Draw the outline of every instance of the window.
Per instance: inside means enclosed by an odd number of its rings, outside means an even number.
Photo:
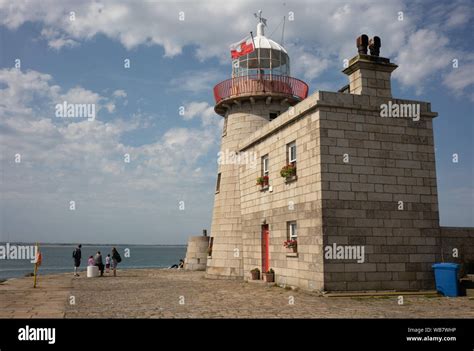
[[[270,112],[269,115],[269,120],[271,121],[278,117],[280,113],[279,111],[274,111],[276,112]]]
[[[269,174],[269,159],[268,154],[262,157],[262,176],[268,176]]]
[[[269,189],[269,159],[268,154],[261,158],[261,174],[262,175],[257,178],[257,185],[259,185],[261,189],[261,191],[265,191]]]
[[[296,164],[297,157],[296,156],[296,142],[292,142],[287,145],[288,155],[288,163],[291,164]]]
[[[290,221],[292,222],[288,222],[288,240],[297,240],[297,225],[296,221]]]
[[[228,120],[227,113],[224,119],[223,126],[222,136],[225,136],[227,131],[227,126]]]
[[[210,237],[210,239],[208,249],[208,257],[211,257],[212,255],[213,243],[214,237]]]
[[[216,193],[220,191],[221,174],[222,173],[218,173],[216,185]]]

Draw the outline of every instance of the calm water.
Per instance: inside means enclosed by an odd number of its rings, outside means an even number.
[[[128,246],[117,246],[117,249],[122,257],[122,261],[119,265],[119,269],[128,268],[165,268],[178,263],[180,259],[184,259],[186,251],[186,246],[154,246],[130,245]],[[73,271],[73,264],[72,253],[75,247],[73,246],[51,245],[45,245],[40,247],[43,259],[39,270],[40,274],[45,274],[71,272]],[[28,260],[6,260],[0,259],[0,279],[6,279],[16,277],[23,277],[25,274],[33,272],[34,265]],[[85,272],[88,257],[95,254],[97,251],[101,251],[105,265],[105,258],[111,251],[111,246],[82,245],[82,258],[80,270]],[[124,252],[126,248],[130,249],[130,258],[125,257]]]

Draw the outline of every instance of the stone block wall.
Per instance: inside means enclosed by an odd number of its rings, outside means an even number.
[[[349,78],[349,90],[350,94],[365,95],[383,97],[391,97],[391,74],[398,66],[390,62],[390,59],[377,56],[358,54],[349,61],[349,66],[343,71]]]
[[[186,254],[184,268],[188,270],[199,271],[206,271],[208,253],[209,241],[209,237],[205,236],[193,236],[188,239],[187,251]]]
[[[440,260],[440,242],[432,119],[436,114],[431,112],[429,103],[369,96],[322,92],[320,103],[328,106],[320,108],[322,181],[322,200],[324,231],[324,245],[363,246],[365,251],[364,263],[357,263],[353,260],[325,259],[325,290],[391,290],[430,289],[435,287],[431,265]],[[421,119],[416,122],[407,118],[380,118],[380,105],[389,101],[401,104],[415,103],[421,106]]]
[[[416,290],[434,288],[434,281],[431,265],[440,260],[440,238],[432,123],[433,114],[429,103],[370,96],[338,93],[318,92],[259,130],[241,144],[241,150],[256,152],[260,157],[266,154],[270,155],[270,178],[271,192],[260,192],[254,180],[260,175],[260,168],[240,167],[240,180],[244,258],[244,275],[248,276],[251,269],[261,266],[261,224],[270,224],[270,266],[275,269],[277,282],[309,289],[342,290]],[[418,122],[405,118],[380,118],[380,105],[389,101],[396,103],[415,103],[420,105],[421,117]],[[324,248],[334,244],[341,246],[363,246],[365,251],[363,264],[353,259],[324,259]],[[294,140],[297,145],[297,182],[287,184],[278,174],[285,162],[286,144]],[[287,255],[282,243],[287,237],[286,221],[296,220],[298,227],[298,257]],[[288,203],[294,204],[294,210],[289,210]]]
[[[260,161],[256,167],[241,166],[239,171],[241,196],[244,270],[245,278],[249,278],[251,269],[256,268],[262,269],[262,257],[261,242],[262,224],[269,224],[270,240],[270,267],[274,269],[277,284],[297,286],[310,290],[318,290],[323,288],[322,236],[320,172],[320,159],[317,145],[319,122],[304,113],[276,133],[270,133],[274,128],[279,128],[285,120],[289,120],[297,114],[287,112],[262,128],[270,132],[267,137],[257,144],[242,148],[241,151],[257,153],[259,161],[263,155],[269,155],[269,178],[270,190],[261,191],[255,180],[261,175]],[[287,164],[287,144],[296,141],[297,153],[297,181],[286,183],[280,174],[280,169]],[[287,240],[287,225],[288,221],[297,221],[299,250],[297,254],[289,253],[282,243]],[[308,103],[316,98],[309,97]]]
[[[474,264],[474,228],[448,227],[440,227],[441,243],[441,253],[443,262],[454,262],[462,265],[461,274],[467,273],[467,264]],[[474,272],[470,273],[474,275]]]

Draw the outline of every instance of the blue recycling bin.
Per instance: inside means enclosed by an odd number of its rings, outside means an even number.
[[[459,296],[458,281],[457,275],[460,265],[455,263],[437,263],[432,265],[432,267],[434,270],[435,278],[436,290],[441,293],[445,296],[454,297]]]

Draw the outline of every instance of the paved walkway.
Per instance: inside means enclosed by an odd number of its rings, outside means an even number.
[[[41,276],[37,288],[33,289],[33,278],[26,278],[12,279],[0,284],[0,318],[63,318],[65,314],[67,298],[72,290],[72,275],[51,275]]]
[[[32,289],[32,278],[26,278],[11,280],[0,285],[0,317],[14,318],[29,317],[37,318],[48,317],[82,318],[86,317],[117,318],[250,318],[308,317],[317,318],[436,318],[440,317],[453,318],[474,318],[474,301],[465,297],[455,298],[412,296],[405,296],[403,305],[398,305],[397,297],[369,298],[337,298],[321,297],[311,293],[236,281],[205,279],[203,272],[191,272],[185,271],[149,269],[145,270],[122,270],[116,278],[109,276],[101,278],[87,279],[83,275],[79,278],[73,278],[71,274],[62,274],[41,277],[39,289]],[[72,295],[75,300],[75,305],[69,304]]]

